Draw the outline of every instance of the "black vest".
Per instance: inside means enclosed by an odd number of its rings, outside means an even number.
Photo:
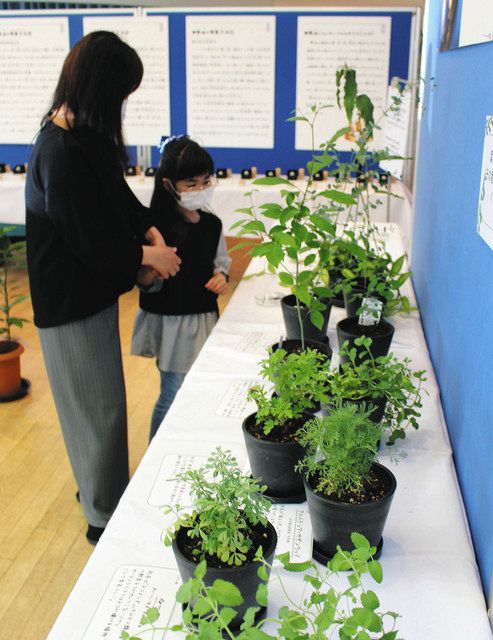
[[[173,227],[166,218],[166,214],[159,216],[154,215],[155,226],[159,229],[168,245],[177,247],[177,253],[181,260],[180,270],[177,275],[164,281],[161,291],[154,293],[140,293],[140,307],[146,311],[162,315],[182,315],[204,313],[213,311],[218,312],[217,301],[217,295],[207,290],[204,286],[214,273],[214,261],[222,227],[221,221],[213,214],[206,212],[200,212],[200,220],[196,223],[185,223],[180,225],[179,233],[174,231]]]

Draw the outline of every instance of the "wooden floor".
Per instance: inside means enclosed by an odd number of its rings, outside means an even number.
[[[44,640],[91,553],[93,549],[85,539],[86,523],[79,504],[75,500],[76,487],[68,461],[46,375],[36,331],[33,324],[25,325],[19,336],[26,350],[21,360],[22,375],[33,383],[25,399],[0,405],[0,640]],[[120,298],[120,325],[128,404],[130,472],[134,472],[147,446],[150,417],[158,392],[158,374],[153,360],[129,355],[129,347],[133,321],[137,306],[137,294],[135,290]],[[248,263],[243,250],[232,253],[234,260],[229,292],[219,300],[223,309]],[[21,317],[32,318],[31,305],[27,302],[15,309]],[[26,272],[18,272],[15,277],[27,294]]]

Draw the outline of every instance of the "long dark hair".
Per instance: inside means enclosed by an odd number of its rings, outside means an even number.
[[[122,129],[121,107],[124,99],[139,87],[143,76],[143,66],[140,58],[135,50],[125,43],[115,33],[104,31],[96,31],[85,36],[75,44],[65,59],[50,109],[43,119],[44,123],[58,110],[65,105],[74,115],[73,129],[85,129],[102,135],[115,149],[120,159],[124,162],[127,157]]]
[[[171,241],[178,243],[184,239],[188,225],[178,208],[177,201],[173,196],[163,185],[163,178],[168,178],[174,188],[178,180],[190,179],[201,175],[214,173],[214,162],[207,150],[186,136],[182,135],[172,139],[167,143],[162,152],[159,166],[155,178],[155,184],[150,206],[153,219],[157,221],[165,216],[165,222],[172,235]]]

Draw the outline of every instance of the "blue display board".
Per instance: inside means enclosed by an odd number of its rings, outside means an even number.
[[[408,78],[414,11],[354,11],[350,12],[289,10],[261,12],[242,8],[241,13],[245,15],[274,15],[276,19],[276,72],[274,128],[274,149],[211,148],[216,166],[231,168],[236,172],[245,167],[256,166],[260,172],[279,165],[284,169],[304,166],[309,158],[309,152],[295,150],[295,125],[287,120],[295,108],[296,84],[297,20],[299,16],[335,16],[376,17],[389,16],[391,20],[391,38],[389,80],[393,77]],[[163,10],[148,10],[148,15],[167,15],[169,20],[171,133],[175,134],[186,133],[186,65],[185,42],[185,19],[187,15],[238,15],[237,11],[233,13],[226,11],[192,11],[174,12]],[[83,16],[133,15],[133,11],[84,11],[76,12],[68,10],[52,12],[52,16],[69,16],[70,40],[72,46],[83,34]],[[19,163],[29,161],[30,145],[0,145],[0,162]],[[152,149],[152,164],[157,165],[159,160],[158,149]],[[37,12],[28,12],[14,16],[32,17],[42,15]],[[131,157],[135,159],[135,148],[129,148]]]

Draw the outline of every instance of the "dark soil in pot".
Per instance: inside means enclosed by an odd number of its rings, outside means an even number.
[[[341,320],[337,325],[337,332],[339,349],[347,339],[350,349],[354,347],[358,353],[356,360],[357,364],[367,357],[365,348],[359,347],[355,344],[355,339],[362,336],[371,337],[372,341],[370,348],[370,352],[374,358],[388,355],[394,332],[394,326],[390,323],[384,320],[375,325],[360,325],[358,316]],[[348,361],[348,357],[341,357],[341,364]]]
[[[249,553],[250,559],[239,567],[226,565],[217,567],[218,562],[216,558],[206,558],[207,570],[204,580],[206,585],[210,585],[217,579],[225,580],[234,584],[240,591],[244,599],[243,604],[235,608],[238,614],[229,625],[232,630],[238,629],[243,620],[247,608],[258,606],[255,597],[258,586],[262,581],[257,574],[259,563],[252,560],[259,546],[262,546],[264,557],[269,565],[272,565],[277,541],[277,535],[273,526],[269,522],[265,528],[259,525],[252,530],[252,536],[253,544]],[[185,582],[192,578],[199,559],[191,554],[193,540],[187,536],[187,529],[181,528],[177,533],[172,545],[175,557],[182,581]],[[264,606],[259,613],[257,619],[265,617],[266,609]],[[268,576],[271,570],[266,566]]]
[[[396,487],[396,479],[390,470],[376,462],[372,468],[369,479],[365,486],[363,495],[347,495],[344,502],[336,496],[328,496],[315,492],[314,488],[317,483],[317,478],[304,479],[308,505],[313,531],[314,543],[313,556],[316,560],[325,564],[333,557],[337,550],[337,544],[343,549],[352,549],[351,532],[359,532],[368,539],[371,545],[378,548],[375,557],[379,557],[383,543],[382,534]]]
[[[309,340],[324,341],[327,336],[327,330],[332,304],[331,299],[325,299],[321,301],[326,305],[326,309],[321,312],[324,318],[323,326],[319,329],[311,322],[308,308],[302,303],[300,303],[304,338]],[[292,294],[281,299],[281,305],[286,331],[287,339],[300,339],[301,335],[300,326],[296,304],[296,297]]]
[[[273,344],[271,347],[273,352],[280,348],[284,349],[288,354],[295,353],[302,353],[302,344],[300,339],[288,339],[279,343]],[[328,338],[324,342],[309,340],[304,340],[304,345],[305,349],[313,349],[326,356],[328,361],[330,361],[332,354],[332,350],[330,346]]]
[[[0,354],[11,353],[9,352],[15,351],[18,347],[19,345],[20,344],[14,341],[0,340]]]
[[[281,427],[276,427],[266,436],[263,432],[261,426],[256,424],[256,413],[250,415],[242,422],[243,434],[253,477],[259,480],[263,485],[267,485],[267,491],[263,494],[275,501],[284,502],[301,502],[305,500],[305,491],[301,474],[293,469],[305,454],[305,450],[299,443],[296,433],[303,425],[307,421],[314,417],[311,413],[305,412],[302,418],[295,420]]]

